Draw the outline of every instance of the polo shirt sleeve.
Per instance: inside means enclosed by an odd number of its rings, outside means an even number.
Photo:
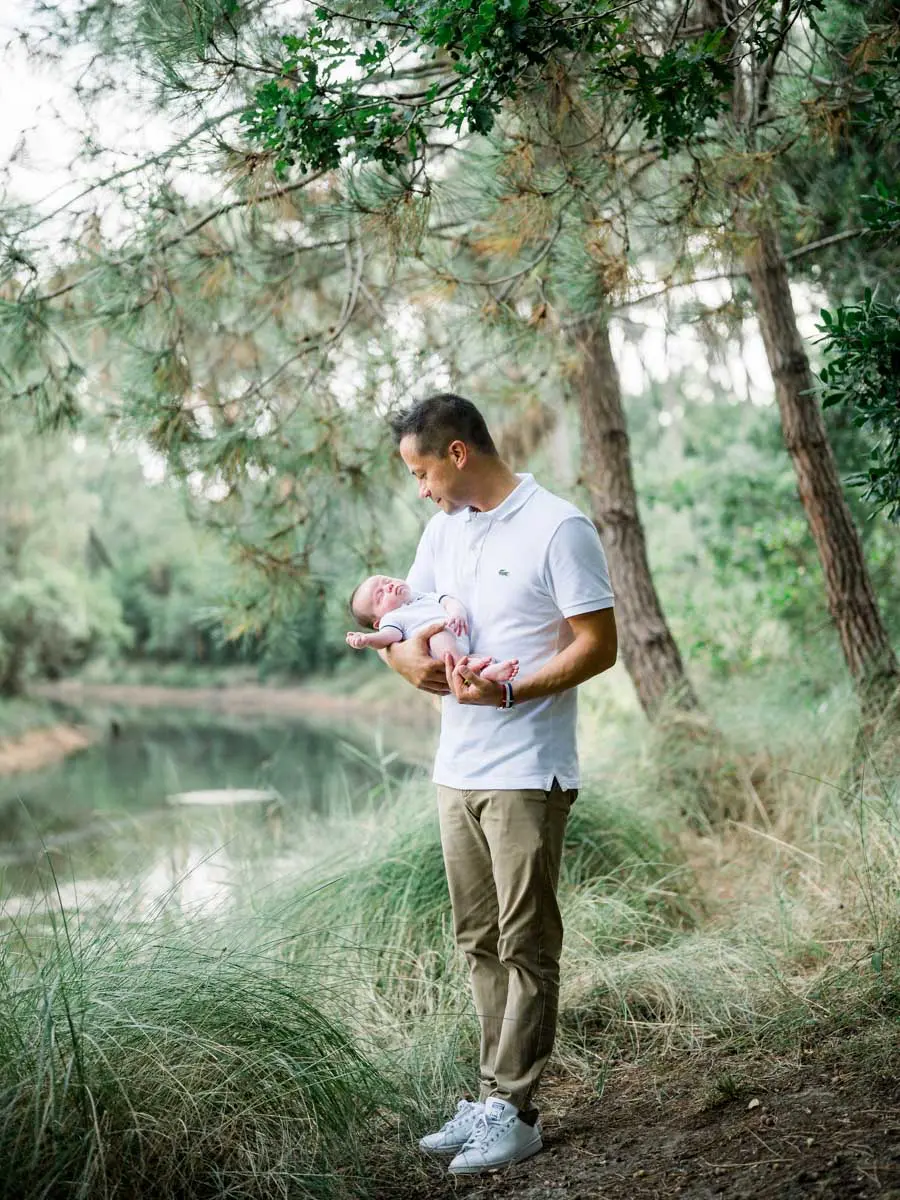
[[[582,514],[565,519],[553,534],[547,552],[546,569],[546,583],[564,618],[613,607],[614,601],[605,553],[593,522]]]
[[[425,593],[432,593],[437,591],[435,564],[434,544],[432,522],[428,523],[421,536],[414,561],[408,573],[406,581],[414,591]]]

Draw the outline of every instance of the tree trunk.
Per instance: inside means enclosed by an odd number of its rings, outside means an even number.
[[[620,383],[606,327],[597,320],[578,339],[583,361],[578,382],[582,445],[582,474],[591,498],[592,513],[608,557],[611,577],[616,596],[616,617],[623,660],[644,711],[652,720],[666,703],[688,711],[698,709],[698,702],[684,669],[680,653],[666,622],[651,575],[631,467],[629,439],[622,404]]]
[[[844,655],[866,716],[877,716],[900,686],[900,670],[883,625],[858,534],[845,499],[817,397],[812,372],[796,322],[786,265],[775,231],[768,224],[749,230],[753,237],[744,257],[779,406],[784,439],[795,469],[799,492],[823,569],[829,610],[839,634]]]
[[[20,628],[13,630],[11,639],[7,638],[8,651],[5,660],[0,658],[0,696],[11,698],[20,695],[22,691],[22,677],[25,666],[27,652],[31,643],[34,620],[33,613],[29,613]]]

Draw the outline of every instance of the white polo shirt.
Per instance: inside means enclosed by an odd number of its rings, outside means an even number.
[[[472,653],[489,655],[498,660],[519,658],[521,676],[533,673],[574,639],[566,618],[614,606],[604,550],[593,523],[573,505],[538,485],[531,475],[519,475],[520,484],[497,508],[483,513],[469,508],[453,514],[437,513],[424,530],[408,580],[413,590],[455,595],[468,609]],[[550,789],[555,777],[566,790],[580,786],[576,744],[577,693],[575,688],[548,697],[520,703],[508,710],[476,705],[460,705],[451,695],[443,699],[440,741],[433,776],[435,783],[463,790],[508,789]]]

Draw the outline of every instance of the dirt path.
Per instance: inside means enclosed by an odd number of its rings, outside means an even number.
[[[683,1063],[658,1069],[623,1067],[612,1073],[600,1098],[556,1079],[542,1089],[545,1151],[537,1157],[495,1176],[450,1179],[439,1162],[409,1163],[410,1174],[401,1188],[396,1179],[377,1191],[377,1200],[447,1200],[667,1200],[799,1200],[802,1196],[836,1200],[900,1200],[900,1084],[885,1052],[885,1070],[873,1072],[838,1047],[809,1059],[776,1062],[686,1055]]]

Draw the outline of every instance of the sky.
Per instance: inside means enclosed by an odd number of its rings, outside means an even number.
[[[52,196],[54,206],[78,191],[79,182],[89,177],[89,166],[78,161],[81,138],[79,106],[72,101],[71,88],[87,65],[87,54],[70,52],[59,65],[31,62],[15,36],[16,26],[27,20],[27,6],[17,0],[0,0],[0,39],[3,67],[0,77],[0,164],[10,172],[6,183],[17,198],[51,208],[48,198]],[[112,96],[98,109],[98,118],[110,132],[111,141],[118,143],[120,160],[124,162],[135,153],[165,144],[168,131],[164,123],[147,121],[146,114],[129,113],[118,96]]]

